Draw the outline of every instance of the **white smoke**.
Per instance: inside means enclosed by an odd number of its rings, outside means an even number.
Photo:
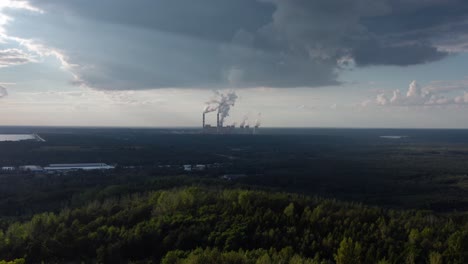
[[[247,125],[248,125],[248,121],[249,119],[248,115],[245,115],[241,123],[240,124],[241,127],[243,127]]]
[[[261,126],[261,115],[263,114],[259,113],[258,112],[258,116],[256,120],[255,119],[255,124],[254,126],[258,128],[259,127]]]
[[[207,102],[204,109],[204,113],[208,113],[217,111],[219,115],[219,119],[220,125],[223,125],[227,117],[229,117],[230,111],[237,101],[238,97],[235,91],[230,91],[223,93],[219,91],[215,91],[213,98]],[[257,128],[261,126],[261,120],[262,114],[258,113],[256,117],[252,118],[250,112],[244,116],[242,120],[239,124],[242,128],[250,125],[248,120],[255,120],[251,124]],[[231,125],[236,126],[236,122]]]
[[[221,94],[221,100],[218,111],[220,114],[220,123],[223,124],[225,119],[225,118],[229,116],[230,109],[234,106],[236,101],[238,97],[235,92],[230,92],[226,94]]]
[[[204,112],[202,113],[208,113],[213,112],[217,110],[217,107],[211,106],[212,105],[208,105],[204,108]]]
[[[225,120],[229,115],[229,113],[231,109],[235,104],[238,98],[237,94],[233,91],[230,91],[226,93],[221,93],[220,91],[216,91],[215,94],[214,98],[207,102],[207,104],[204,110],[204,114],[205,113],[213,112],[217,110],[220,116],[220,124],[223,124]]]

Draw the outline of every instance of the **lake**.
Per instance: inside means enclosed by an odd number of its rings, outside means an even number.
[[[18,141],[29,140],[33,140],[42,141],[37,135],[33,134],[0,134],[0,142],[9,141]]]

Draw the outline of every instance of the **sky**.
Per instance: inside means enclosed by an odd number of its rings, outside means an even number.
[[[251,123],[258,119],[266,127],[360,127],[391,128],[468,128],[468,2],[463,0],[154,0],[0,0],[0,125],[176,127],[201,126],[201,115],[207,103],[216,101],[220,94],[236,93],[236,100],[225,123],[239,123],[247,118]],[[215,113],[207,116],[208,123],[215,123]]]

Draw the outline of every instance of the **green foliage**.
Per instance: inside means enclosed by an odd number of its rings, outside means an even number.
[[[201,184],[214,184],[226,186],[238,185],[260,188],[273,188],[285,191],[327,196],[349,201],[360,201],[369,204],[405,208],[422,208],[446,212],[466,210],[468,202],[468,164],[466,160],[468,145],[466,139],[454,145],[452,141],[461,135],[434,137],[433,131],[419,132],[407,142],[382,140],[377,136],[383,131],[355,130],[320,130],[299,135],[259,135],[252,137],[241,135],[229,135],[228,139],[214,135],[182,134],[154,129],[74,129],[41,128],[40,134],[47,142],[0,142],[0,162],[2,166],[36,164],[44,166],[50,163],[103,162],[119,165],[116,171],[108,172],[74,172],[65,177],[61,175],[37,175],[30,173],[18,172],[2,174],[0,178],[0,215],[6,218],[29,217],[35,214],[45,212],[57,212],[65,206],[73,208],[87,204],[90,200],[121,196],[133,193]],[[180,177],[187,174],[182,168],[182,164],[203,164],[212,165],[204,171],[191,172],[189,177]],[[220,174],[247,174],[245,178],[227,182],[219,180]],[[443,135],[462,133],[461,138],[465,138],[462,131],[444,131]],[[420,139],[420,133],[425,134],[426,140]],[[5,227],[1,220],[0,227]]]
[[[2,260],[1,259],[0,264],[24,264],[26,263],[25,259],[21,258],[22,259],[16,259],[12,261],[8,261]]]
[[[430,252],[428,260],[428,264],[441,264],[443,263],[443,259],[441,254],[437,252]]]
[[[11,223],[0,231],[0,256],[7,260],[23,258],[29,263],[46,262],[87,262],[114,263],[135,261],[140,263],[161,261],[166,264],[201,263],[330,263],[334,261],[338,264],[366,263],[442,263],[466,263],[467,242],[466,215],[441,216],[425,211],[408,211],[386,210],[380,208],[286,193],[201,187],[187,187],[178,189],[139,193],[90,202],[86,205],[72,209],[67,208],[58,213],[47,213],[37,214],[27,221]]]
[[[175,251],[168,252],[162,260],[162,264],[217,264],[221,263],[226,264],[265,264],[278,263],[301,264],[315,264],[314,260],[290,253],[290,249],[286,248],[278,251],[272,249],[268,250],[260,249],[249,251],[242,251],[244,250],[237,251],[221,252],[216,249],[201,249],[199,248],[195,250],[187,252]]]
[[[390,262],[384,258],[384,259],[378,261],[377,264],[390,264]]]
[[[291,203],[284,209],[284,213],[287,217],[292,218],[294,217],[294,203]]]
[[[361,257],[360,259],[361,249],[362,251],[361,246],[358,242],[353,242],[352,238],[344,238],[341,242],[337,252],[334,258],[337,264],[357,264],[361,263]]]

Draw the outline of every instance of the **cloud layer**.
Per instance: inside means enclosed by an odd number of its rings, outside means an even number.
[[[7,89],[5,87],[1,86],[0,87],[0,98],[2,98],[8,95]]]
[[[361,105],[366,106],[372,105],[374,103],[379,106],[408,106],[412,107],[417,106],[423,106],[427,107],[434,106],[461,105],[468,104],[468,86],[461,86],[460,83],[466,83],[466,81],[458,81],[451,85],[446,82],[432,82],[429,86],[422,88],[420,86],[416,81],[412,81],[410,84],[406,93],[402,93],[401,90],[394,90],[391,96],[385,93],[378,94],[374,101],[366,101]],[[462,95],[446,95],[446,93],[462,90]]]
[[[362,67],[377,65],[405,66],[432,62],[446,57],[449,53],[463,50],[468,40],[468,29],[464,26],[468,19],[468,2],[460,0],[430,0],[426,1],[388,0],[204,0],[197,1],[181,0],[105,0],[95,1],[31,0],[27,1],[9,1],[0,10],[3,15],[13,19],[13,14],[8,14],[8,10],[19,9],[36,14],[32,16],[23,16],[21,21],[0,22],[4,38],[22,45],[25,50],[4,49],[5,57],[0,51],[0,66],[10,66],[31,62],[25,54],[30,53],[56,57],[61,63],[63,68],[72,74],[74,83],[104,90],[125,90],[176,87],[216,88],[239,87],[313,87],[339,84],[339,75],[345,66]],[[26,30],[42,23],[47,27],[40,31]],[[454,33],[461,37],[455,39],[448,37]]]
[[[0,68],[3,67],[7,67],[25,64],[29,63],[34,62],[34,58],[29,54],[28,54],[22,50],[18,49],[6,49],[4,50],[0,50]]]

